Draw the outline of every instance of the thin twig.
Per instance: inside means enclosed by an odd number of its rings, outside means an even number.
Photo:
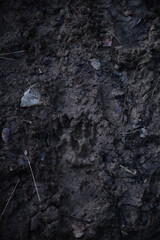
[[[18,184],[20,181],[21,180],[18,180],[9,198],[5,206],[5,208],[4,208],[0,217],[0,221],[1,220],[8,206],[10,201],[11,201],[12,196],[13,196]]]
[[[24,153],[28,161],[28,163],[31,173],[35,187],[35,188],[39,202],[41,202],[41,200],[38,190],[37,186],[33,172],[30,162],[30,161],[27,155],[27,152],[26,149]]]

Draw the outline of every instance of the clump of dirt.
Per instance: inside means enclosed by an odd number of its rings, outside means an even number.
[[[160,182],[159,178],[160,140],[159,108],[160,96],[160,32],[159,5],[158,1],[122,1],[116,0],[84,1],[80,0],[74,1],[32,1],[12,0],[14,1],[1,1],[0,30],[0,96],[1,100],[0,113],[0,125],[2,134],[8,129],[7,139],[2,135],[0,142],[0,190],[1,194],[0,203],[0,234],[2,240],[54,239],[61,240],[82,239],[86,240],[95,239],[107,240],[116,239],[147,239],[158,240],[160,232],[159,222],[160,216]],[[23,95],[29,87],[37,85],[42,104],[35,106],[24,108],[20,105]],[[25,153],[27,152],[32,168],[41,201],[37,198],[37,194]]]

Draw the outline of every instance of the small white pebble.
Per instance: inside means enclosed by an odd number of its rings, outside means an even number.
[[[140,134],[141,139],[142,138],[145,138],[148,134],[147,130],[145,128],[141,128],[142,134]]]

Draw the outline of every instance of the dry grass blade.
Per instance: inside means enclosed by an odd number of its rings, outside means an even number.
[[[14,61],[16,59],[4,57],[0,57],[0,59],[7,60],[13,60]]]
[[[127,171],[129,173],[135,176],[136,174],[136,172],[133,172],[128,169],[122,165],[120,165],[120,167]]]
[[[117,38],[119,37],[116,37],[116,36],[113,32],[109,31],[110,34],[121,44],[123,43]]]
[[[148,91],[142,98],[142,100],[146,100],[152,93],[154,90],[153,88],[152,90]]]
[[[41,200],[38,190],[34,175],[30,162],[30,161],[27,155],[27,152],[26,149],[24,153],[27,159],[28,163],[31,173],[35,188],[39,202],[41,202]]]
[[[8,206],[10,201],[11,201],[12,196],[13,196],[15,191],[17,187],[19,182],[21,181],[19,180],[18,180],[9,198],[5,206],[5,208],[4,208],[0,217],[0,221],[1,220]]]
[[[13,54],[24,53],[26,51],[22,50],[19,50],[21,51],[17,51],[6,53],[1,53],[0,56],[1,57],[7,56]]]
[[[32,121],[26,120],[24,118],[23,122],[28,122],[26,123],[32,124]]]
[[[6,53],[1,53],[0,55],[0,59],[7,60],[16,60],[10,57],[6,57],[6,56],[10,56],[10,55],[23,53],[26,51],[22,50],[20,51],[18,51]]]

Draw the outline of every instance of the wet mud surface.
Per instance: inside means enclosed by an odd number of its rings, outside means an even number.
[[[0,1],[0,128],[2,135],[0,142],[0,240],[39,240],[44,239],[69,240],[80,239],[89,240],[93,239],[110,240],[129,239],[158,240],[160,232],[160,93],[160,4],[156,1],[130,1],[108,1],[104,0],[96,1],[32,1],[13,0],[13,1]],[[20,106],[21,100],[25,91],[35,83],[41,96],[42,104],[26,108]],[[29,160],[36,182],[40,199],[38,199],[28,161]]]

